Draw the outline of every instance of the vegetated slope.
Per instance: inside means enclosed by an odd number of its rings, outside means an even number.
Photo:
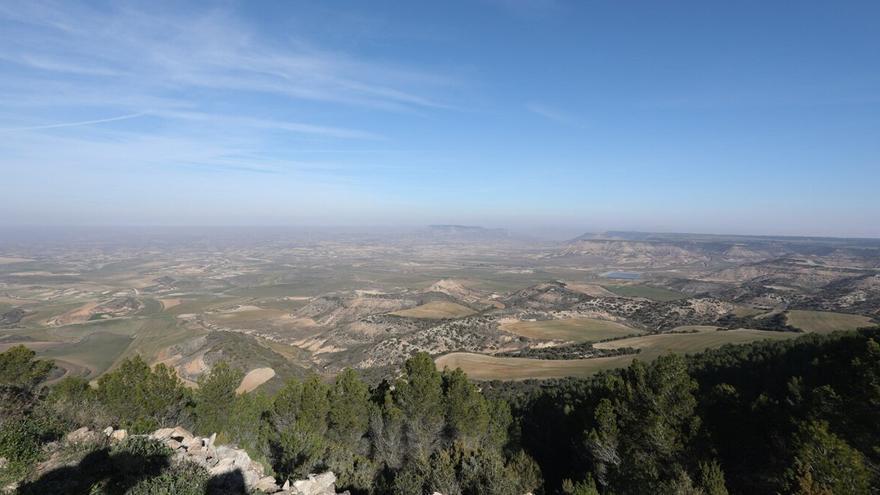
[[[706,493],[725,493],[716,490],[726,487],[727,493],[802,493],[805,486],[815,493],[873,493],[880,485],[875,473],[880,459],[876,446],[880,440],[876,426],[880,393],[875,385],[880,375],[880,327],[869,330],[822,335],[812,334],[780,341],[764,341],[712,350],[683,359],[665,355],[649,366],[638,364],[587,380],[567,379],[551,382],[499,382],[483,384],[490,395],[511,400],[521,428],[524,447],[541,465],[547,491],[559,490],[566,478],[613,493],[653,493],[700,488]],[[665,433],[661,437],[650,436],[658,427]]]
[[[295,494],[330,495],[310,484],[294,483],[291,490],[285,480],[302,478],[312,472],[337,472],[339,488],[378,495],[432,493],[443,489],[446,493],[520,495],[540,488],[540,470],[516,443],[509,406],[502,401],[488,401],[461,371],[439,372],[425,353],[408,359],[400,376],[371,389],[354,370],[343,371],[331,384],[313,376],[305,380],[290,379],[275,393],[236,393],[244,373],[221,361],[200,381],[197,390],[188,389],[162,364],[151,370],[141,358],[129,359],[99,380],[95,389],[82,380],[66,380],[41,395],[34,386],[46,376],[52,364],[33,360],[34,354],[21,346],[0,355],[0,430],[0,456],[7,460],[0,469],[0,481],[21,483],[22,493],[132,493],[232,494],[286,491]],[[229,485],[218,491],[203,485],[209,480]],[[51,452],[50,466],[40,463]],[[237,448],[221,445],[231,441]]]
[[[460,368],[475,380],[518,380],[592,376],[602,371],[626,367],[636,359],[647,363],[667,353],[688,354],[695,353],[729,344],[742,344],[766,339],[779,340],[795,338],[801,335],[796,333],[755,330],[718,330],[712,329],[695,332],[656,334],[614,340],[593,344],[593,348],[601,350],[634,349],[639,353],[604,357],[594,357],[586,359],[537,359],[513,357],[500,357],[471,353],[452,353],[437,357],[436,362],[438,367]]]
[[[172,347],[168,350],[166,358],[162,362],[174,367],[180,377],[190,383],[195,383],[221,361],[246,372],[257,369],[270,369],[273,375],[259,385],[261,390],[274,390],[280,387],[286,379],[294,377],[301,378],[309,374],[309,369],[296,364],[290,359],[278,353],[266,344],[260,342],[254,337],[234,332],[216,331]]]

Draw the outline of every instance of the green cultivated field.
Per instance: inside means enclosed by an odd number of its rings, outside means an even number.
[[[93,379],[111,367],[118,357],[133,342],[130,337],[107,332],[96,332],[78,342],[68,345],[55,347],[47,350],[41,357],[59,359],[89,369],[90,373],[86,378]]]
[[[502,330],[533,339],[543,339],[588,342],[626,336],[640,333],[641,332],[616,322],[603,320],[582,318],[584,319],[577,319],[547,320],[539,321],[520,321],[512,323],[506,323],[501,326]]]
[[[831,312],[796,310],[787,311],[787,322],[790,325],[808,332],[823,333],[829,333],[839,330],[851,330],[862,327],[873,325],[872,320],[865,316]]]

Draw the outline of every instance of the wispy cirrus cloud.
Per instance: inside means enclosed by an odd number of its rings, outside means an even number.
[[[153,92],[164,90],[208,89],[265,93],[283,97],[402,110],[410,107],[443,108],[446,104],[419,91],[415,86],[429,87],[448,82],[447,78],[389,64],[354,58],[346,54],[319,48],[303,39],[268,40],[222,9],[196,14],[195,18],[162,15],[126,4],[108,4],[106,9],[95,9],[75,3],[34,1],[15,9],[8,6],[0,8],[0,16],[6,35],[0,43],[5,61],[38,71],[96,76],[89,84],[113,85],[135,82],[130,91]]]
[[[113,122],[135,118],[142,116],[145,113],[137,113],[100,119],[75,122],[68,122],[42,125],[14,128],[0,128],[0,132],[7,132],[28,131],[48,129],[55,129],[60,128],[86,126],[105,123]]]
[[[528,111],[559,124],[576,127],[580,127],[581,125],[575,117],[566,112],[557,109],[547,105],[535,102],[530,102],[525,105],[525,107]]]
[[[303,167],[315,174],[337,175],[346,166],[335,163],[328,167],[287,158],[300,147],[348,150],[352,142],[389,140],[384,132],[346,124],[348,112],[424,113],[451,108],[442,96],[445,89],[458,83],[447,76],[335,51],[305,39],[265,35],[247,23],[230,8],[171,12],[170,4],[111,2],[103,4],[37,0],[16,5],[0,4],[0,105],[5,109],[0,116],[0,167],[91,166],[170,166],[289,173]]]

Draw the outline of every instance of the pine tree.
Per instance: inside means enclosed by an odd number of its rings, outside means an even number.
[[[475,385],[468,381],[467,377],[461,369],[457,369],[451,372],[443,372],[443,378],[446,409],[445,413],[448,436],[451,441],[459,441],[470,448],[475,448],[479,445],[480,437],[487,429],[490,419],[487,403]]]
[[[346,369],[336,377],[336,381],[330,392],[330,402],[329,423],[331,435],[335,441],[347,446],[353,451],[357,449],[357,444],[366,433],[369,425],[370,411],[370,396],[369,387],[360,378],[354,370]]]
[[[788,475],[793,489],[808,489],[814,492],[826,490],[837,495],[859,495],[869,493],[870,472],[861,453],[851,447],[843,440],[830,431],[827,423],[814,421],[801,425],[797,434],[794,466]]]
[[[273,402],[272,413],[272,422],[275,429],[279,431],[283,430],[293,425],[299,415],[302,398],[302,382],[294,378],[287,380],[282,388],[276,394]]]
[[[234,405],[236,398],[236,390],[240,384],[245,374],[241,370],[231,367],[225,362],[221,361],[215,365],[209,373],[201,376],[198,382],[198,388],[195,395],[196,402],[195,409],[196,428],[199,432],[206,434],[227,432],[229,424],[230,410]]]
[[[612,376],[606,385],[612,396],[608,403],[601,402],[597,418],[600,429],[589,437],[591,448],[598,456],[594,459],[600,467],[599,476],[616,493],[643,493],[656,490],[663,482],[673,482],[680,477],[687,454],[687,448],[699,425],[699,418],[695,415],[696,401],[693,393],[698,385],[688,374],[685,360],[681,355],[669,354],[658,358],[654,363],[648,366],[637,360],[618,376]],[[615,459],[619,459],[619,464],[615,467]]]
[[[408,451],[410,455],[426,457],[432,453],[437,446],[444,423],[444,412],[441,374],[437,371],[433,361],[427,353],[418,353],[405,362],[405,375],[397,381],[394,396],[395,402],[403,414]]]
[[[153,371],[138,355],[122,362],[114,371],[105,374],[98,380],[98,398],[112,416],[118,421],[119,425],[139,433],[149,431],[159,426],[175,423],[179,418],[188,400],[188,393],[173,370],[162,364],[157,365]]]
[[[723,471],[718,462],[713,460],[709,462],[702,462],[699,464],[700,482],[700,486],[706,495],[728,495]]]
[[[562,491],[567,495],[599,495],[598,489],[592,475],[588,474],[585,480],[577,482],[573,482],[569,479],[563,480]]]
[[[21,344],[10,348],[4,352],[0,353],[0,385],[22,388],[30,390],[45,379],[54,367],[53,361],[35,359],[36,353]]]

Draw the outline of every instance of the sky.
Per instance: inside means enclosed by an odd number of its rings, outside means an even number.
[[[616,230],[853,236],[880,236],[880,2],[685,1],[651,2],[534,0],[394,1],[89,2],[28,0],[0,2],[0,225],[376,225],[475,224],[519,230]]]

